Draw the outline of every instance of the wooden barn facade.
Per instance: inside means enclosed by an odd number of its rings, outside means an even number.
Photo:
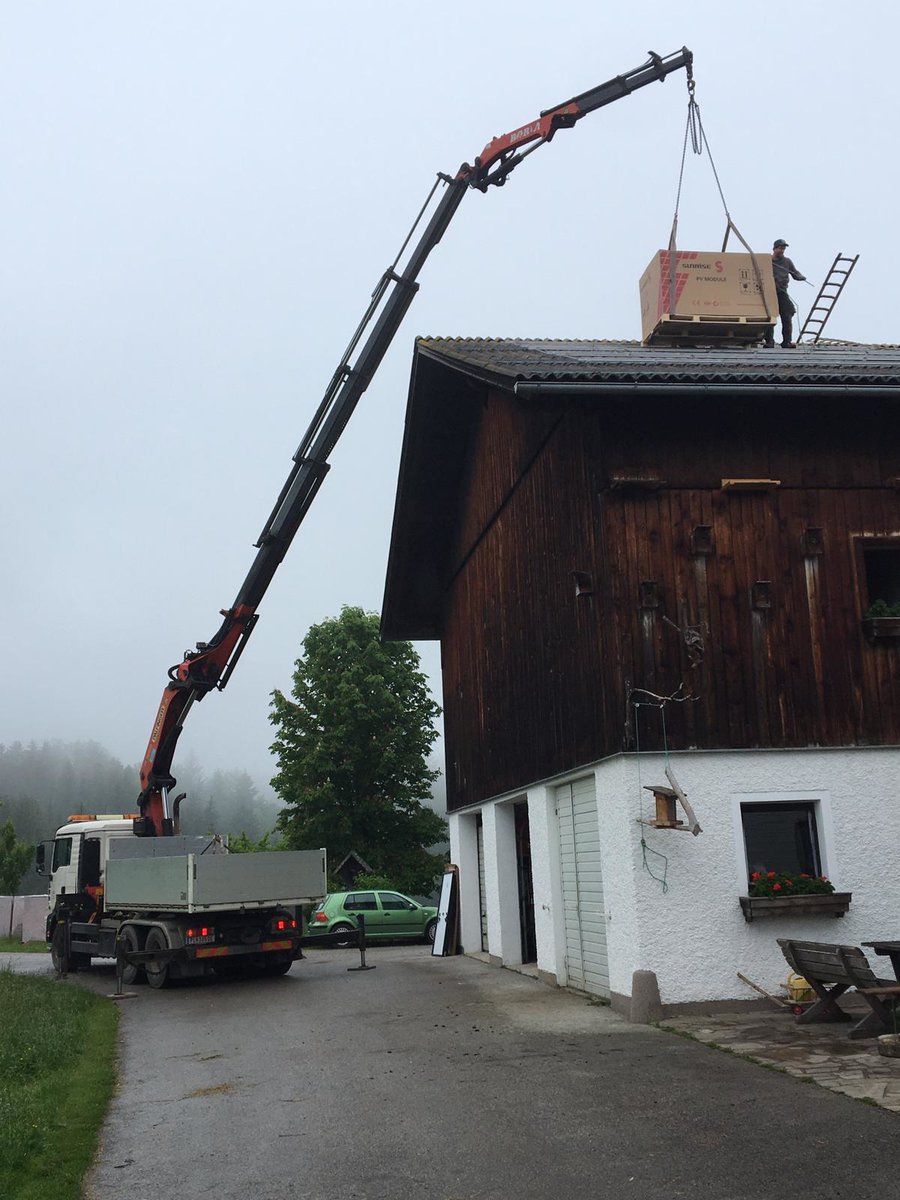
[[[746,891],[747,826],[775,807],[776,838],[810,821],[817,868],[844,871],[857,916],[862,883],[851,877],[854,858],[867,870],[865,851],[838,836],[843,821],[879,844],[886,824],[895,834],[877,869],[897,872],[900,694],[900,350],[855,346],[771,350],[655,349],[628,343],[419,339],[416,345],[383,616],[384,635],[442,642],[448,809],[463,885],[464,944],[509,962],[535,960],[548,977],[627,1000],[633,970],[655,970],[667,1003],[737,997],[732,978],[692,991],[665,960],[661,924],[646,893],[658,885],[647,851],[666,861],[668,912],[689,912],[697,935],[732,943],[748,936],[735,895]],[[641,825],[643,798],[667,766],[690,792],[705,835],[688,840]],[[672,903],[675,862],[690,876],[701,868],[728,882],[728,920],[710,925],[696,896]],[[617,965],[613,928],[630,925],[632,944]],[[886,916],[872,909],[863,936],[887,938]],[[603,960],[598,971],[585,968],[585,932],[589,951]],[[581,887],[577,851],[590,843]],[[764,952],[758,969],[776,970],[777,961]]]

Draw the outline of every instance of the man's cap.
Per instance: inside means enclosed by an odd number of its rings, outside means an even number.
[[[776,239],[773,244],[773,248],[781,246],[782,247],[787,247],[788,243],[783,239]]]

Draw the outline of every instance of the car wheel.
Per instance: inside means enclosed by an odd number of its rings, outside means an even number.
[[[127,962],[123,965],[122,978],[123,985],[130,986],[147,982],[143,966]],[[137,929],[133,925],[128,925],[122,930],[121,935],[126,953],[138,953],[141,948]]]
[[[437,919],[432,919],[426,926],[424,932],[424,938],[427,944],[434,944],[437,926]]]
[[[150,987],[157,989],[166,988],[169,984],[169,963],[148,961],[145,965],[146,980]],[[145,944],[145,951],[169,950],[167,939],[162,929],[155,927],[148,932]]]
[[[332,939],[331,944],[342,949],[357,944],[357,930],[347,924],[339,924],[334,926],[331,931]]]

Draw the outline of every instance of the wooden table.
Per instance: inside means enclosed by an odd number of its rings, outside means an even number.
[[[900,941],[894,940],[887,941],[870,941],[861,943],[865,946],[872,948],[877,955],[890,957],[895,976],[900,982]]]

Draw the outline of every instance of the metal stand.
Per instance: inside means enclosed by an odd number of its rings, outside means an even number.
[[[365,955],[366,948],[365,933],[365,918],[364,914],[360,913],[357,918],[358,922],[358,944],[360,952],[360,965],[356,967],[347,968],[348,971],[365,971],[375,969],[375,965],[367,965]]]
[[[116,993],[108,994],[108,998],[116,1000],[135,998],[138,994],[134,992],[124,992],[123,987],[124,970],[127,960],[124,937],[117,936],[116,941]]]

